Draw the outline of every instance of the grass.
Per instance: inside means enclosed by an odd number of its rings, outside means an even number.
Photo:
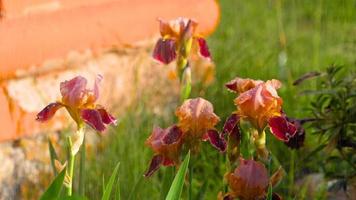
[[[221,22],[217,30],[208,40],[216,67],[216,81],[206,92],[204,97],[213,103],[216,113],[224,120],[235,108],[233,104],[234,95],[223,88],[225,83],[237,76],[264,80],[274,78],[282,80],[284,87],[279,91],[284,100],[284,108],[289,116],[300,117],[306,117],[308,98],[300,95],[300,89],[292,86],[292,82],[303,73],[315,70],[321,70],[334,63],[351,67],[356,61],[356,0],[350,0],[287,0],[252,0],[248,1],[230,0],[222,0],[221,5]],[[120,120],[120,124],[106,140],[107,145],[104,150],[91,160],[88,169],[88,178],[89,184],[86,189],[87,196],[93,199],[98,199],[102,193],[102,177],[107,180],[114,168],[116,163],[121,162],[119,173],[122,199],[128,199],[131,191],[136,190],[131,199],[160,199],[163,176],[166,169],[162,169],[150,179],[143,179],[143,174],[149,163],[152,154],[151,150],[144,146],[144,141],[151,132],[153,125],[168,126],[173,120],[173,110],[171,119],[161,119],[154,116],[151,111],[146,109],[144,102],[134,107],[124,116]],[[224,157],[212,150],[211,146],[203,144],[201,155],[195,159],[193,187],[193,193],[197,195],[204,184],[207,192],[204,199],[216,199],[217,193],[223,189]],[[295,154],[296,160],[290,161],[291,151],[282,144],[268,136],[267,144],[289,174],[285,179],[285,183],[298,178],[302,172],[303,164],[299,158],[317,147],[317,140],[311,135],[307,135],[306,146]],[[278,189],[285,196],[288,192],[287,184],[281,184]],[[310,163],[310,169],[317,171],[319,167],[317,163]],[[183,192],[183,198],[187,197],[187,187]],[[193,90],[192,97],[197,96],[198,92]],[[303,87],[312,87],[316,86],[311,84]],[[296,165],[290,166],[290,162]]]

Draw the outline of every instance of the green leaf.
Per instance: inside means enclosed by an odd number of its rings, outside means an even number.
[[[72,196],[61,197],[61,200],[87,200],[89,199],[83,196],[75,195],[75,194]]]
[[[161,198],[159,199],[164,199],[166,196],[169,190],[170,184],[172,181],[174,177],[175,169],[175,167],[167,167],[166,169],[165,167],[165,172],[161,188]]]
[[[180,98],[181,102],[189,98],[191,91],[192,88],[191,83],[191,69],[188,65],[184,70],[182,76],[181,85]]]
[[[184,180],[188,169],[190,157],[190,152],[188,152],[188,153],[178,171],[178,172],[175,177],[169,191],[167,195],[166,200],[179,200],[181,195],[184,183]]]
[[[118,163],[115,168],[106,186],[105,185],[105,189],[103,193],[102,200],[109,200],[113,185],[117,176],[118,171],[120,163]]]
[[[41,200],[54,200],[58,199],[63,183],[66,173],[66,168],[64,168],[53,181],[51,184],[43,194],[40,199]]]
[[[53,145],[50,139],[48,139],[49,150],[50,156],[51,165],[53,169],[54,174],[56,177],[58,173],[55,166],[55,160],[58,160],[58,157]]]
[[[269,185],[267,196],[266,200],[272,200],[273,191],[272,190],[272,185]]]

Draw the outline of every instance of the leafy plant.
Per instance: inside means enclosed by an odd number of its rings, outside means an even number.
[[[189,151],[183,162],[180,168],[173,181],[169,191],[167,195],[166,200],[179,200],[183,189],[184,184],[184,180],[188,169],[190,157],[190,153]]]
[[[310,104],[310,111],[312,116],[308,119],[310,122],[310,127],[315,135],[319,137],[319,141],[320,145],[311,152],[312,155],[319,153],[324,155],[320,156],[322,164],[320,165],[326,177],[339,179],[343,182],[356,176],[356,87],[356,75],[355,71],[349,71],[345,67],[333,65],[327,68],[325,72],[312,72],[313,76],[305,75],[294,83],[298,85],[304,81],[313,77],[317,77],[315,90],[306,90],[302,93],[312,95],[313,99]],[[308,156],[308,159],[316,156]]]

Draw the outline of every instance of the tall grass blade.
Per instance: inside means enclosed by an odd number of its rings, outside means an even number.
[[[55,166],[55,160],[58,160],[58,157],[53,145],[50,139],[48,139],[49,150],[50,156],[51,165],[55,176],[57,176],[58,173]]]
[[[104,189],[103,195],[101,199],[104,200],[109,200],[110,198],[111,193],[113,185],[117,176],[118,171],[120,163],[118,163],[115,168],[106,186],[105,187],[105,191]]]
[[[188,152],[188,153],[178,171],[178,172],[175,177],[169,191],[167,195],[166,200],[179,200],[181,195],[184,183],[184,180],[188,169],[190,157],[190,152]]]
[[[63,183],[66,173],[66,168],[64,168],[53,181],[51,184],[43,194],[40,199],[41,200],[55,200],[59,198],[60,192],[62,188]]]

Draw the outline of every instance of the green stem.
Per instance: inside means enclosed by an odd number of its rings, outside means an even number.
[[[289,173],[289,195],[287,196],[291,196],[292,194],[294,183],[294,179],[295,163],[295,150],[291,150],[290,166]]]
[[[80,150],[80,163],[79,180],[79,194],[83,196],[84,196],[85,190],[85,164],[86,156],[85,139],[85,134],[84,136],[83,143]]]
[[[67,188],[67,194],[68,196],[72,196],[73,181],[74,167],[75,158],[75,154],[73,154],[71,150],[73,145],[72,142],[70,135],[69,137],[68,135],[67,139],[69,154],[68,162],[67,175],[68,175],[69,181]]]
[[[193,189],[192,185],[193,179],[193,163],[194,165],[193,161],[193,157],[191,157],[191,162],[189,168],[189,198],[187,199],[192,200],[193,198]]]

